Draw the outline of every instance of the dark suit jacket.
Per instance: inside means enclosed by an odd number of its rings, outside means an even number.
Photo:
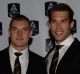
[[[76,38],[69,48],[59,63],[57,69],[56,74],[80,74],[80,43]]]
[[[26,74],[46,74],[46,70],[44,62],[44,59],[38,55],[34,53],[29,50],[29,61],[28,68]],[[12,74],[11,66],[10,65],[9,53],[8,49],[10,48],[7,48],[1,51],[0,52],[0,74]]]

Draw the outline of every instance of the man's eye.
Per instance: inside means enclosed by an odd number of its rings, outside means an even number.
[[[24,31],[27,31],[31,28],[26,27],[28,28],[24,28]]]
[[[56,21],[57,20],[52,20],[51,23],[55,23]]]
[[[10,29],[14,31],[18,29],[15,28]]]
[[[64,23],[67,21],[63,20],[60,22]]]

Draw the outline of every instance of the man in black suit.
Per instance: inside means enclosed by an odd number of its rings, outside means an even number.
[[[71,32],[72,27],[73,29],[74,23],[73,17],[74,13],[73,11],[70,7],[70,6],[64,3],[60,3],[54,6],[54,7],[50,9],[48,16],[49,20],[49,29],[51,33],[55,40],[55,45],[64,45],[63,47],[59,49],[59,54],[57,58],[56,57],[57,61],[56,67],[55,65],[54,62],[55,64],[56,59],[55,61],[53,61],[54,66],[53,67],[51,63],[52,63],[52,58],[53,58],[56,51],[56,48],[53,49],[55,50],[49,50],[52,52],[48,53],[46,60],[47,62],[47,73],[50,74],[80,74],[80,43],[78,39],[77,38],[73,38],[73,36]],[[53,71],[52,69],[51,71],[52,67],[54,68]]]
[[[19,58],[18,63],[19,61],[19,70],[17,71],[21,72],[20,71],[22,72],[17,74],[46,74],[46,70],[44,60],[45,59],[40,56],[34,53],[29,50],[29,45],[28,47],[29,43],[29,39],[31,38],[32,34],[32,32],[29,19],[25,16],[23,15],[19,15],[13,18],[12,19],[10,23],[8,33],[9,31],[10,42],[10,46],[7,48],[1,51],[0,52],[0,60],[1,58],[0,63],[0,74],[16,74],[14,71],[16,67],[14,67],[16,56],[14,53],[22,54]]]

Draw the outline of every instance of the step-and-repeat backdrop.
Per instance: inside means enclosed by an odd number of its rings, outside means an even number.
[[[50,49],[51,48],[55,45],[53,44],[52,43],[48,33],[48,27],[47,20],[48,22],[47,14],[48,10],[52,7],[55,5],[53,4],[62,3],[66,3],[70,5],[73,10],[75,14],[74,17],[75,21],[75,25],[72,31],[73,31],[74,35],[74,37],[77,37],[80,41],[80,0],[0,0],[0,50],[2,50],[8,46],[9,45],[8,40],[8,31],[9,23],[11,19],[12,18],[17,15],[22,14],[28,17],[28,19],[29,17],[31,21],[31,25],[33,32],[32,36],[33,40],[32,44],[30,46],[30,50],[31,50],[36,53],[44,57]]]

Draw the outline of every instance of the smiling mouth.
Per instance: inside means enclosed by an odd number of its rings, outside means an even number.
[[[61,31],[59,31],[54,33],[57,35],[62,35],[63,32]]]

